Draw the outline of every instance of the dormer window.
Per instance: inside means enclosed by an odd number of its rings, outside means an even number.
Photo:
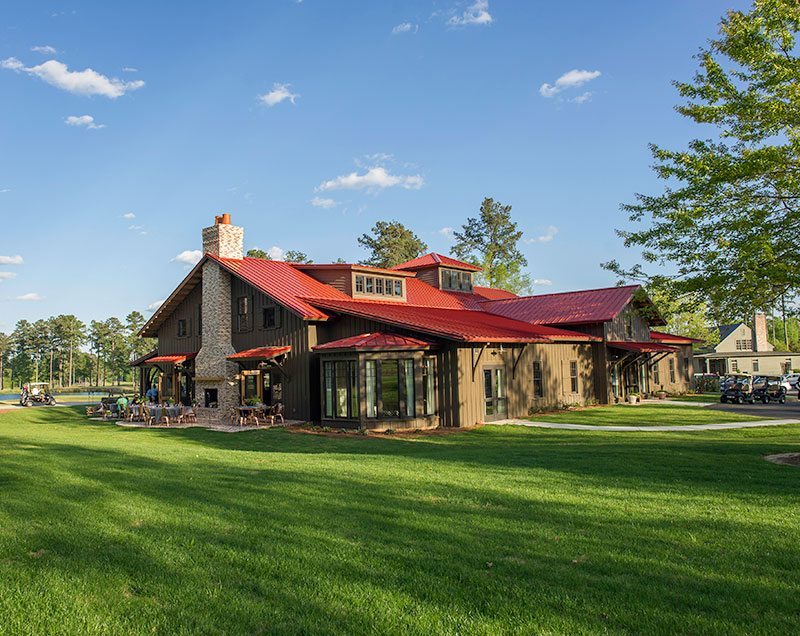
[[[368,276],[361,274],[357,274],[354,278],[354,293],[359,294],[402,298],[404,294],[404,288],[402,280],[392,278],[375,276]]]
[[[473,274],[471,272],[441,268],[441,288],[445,290],[468,292],[473,292]]]

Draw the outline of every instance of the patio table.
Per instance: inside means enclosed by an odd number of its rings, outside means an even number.
[[[170,420],[177,420],[180,414],[180,407],[176,406],[163,407],[159,406],[151,406],[149,409],[155,419],[155,423],[159,423],[164,415],[167,419],[167,423],[169,424]]]
[[[263,406],[240,406],[238,408],[240,416],[240,425],[245,423],[249,417],[257,412],[263,412],[264,408]]]

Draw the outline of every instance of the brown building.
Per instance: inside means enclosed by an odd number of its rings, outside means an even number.
[[[432,253],[388,270],[351,264],[302,264],[243,257],[243,230],[231,224],[227,214],[203,231],[203,258],[143,327],[141,336],[158,338],[157,350],[133,363],[139,368],[142,392],[155,385],[162,397],[224,411],[247,401],[284,405],[287,419],[321,422],[336,426],[400,429],[468,425],[511,417],[523,417],[534,411],[566,405],[614,402],[632,392],[687,391],[691,374],[691,340],[650,330],[663,323],[639,286],[525,297],[473,284],[479,267]]]

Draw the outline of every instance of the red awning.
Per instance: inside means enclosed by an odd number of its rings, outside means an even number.
[[[677,348],[653,342],[638,342],[616,341],[607,341],[608,346],[629,351],[644,353],[665,353],[677,351]]]
[[[421,339],[394,334],[381,333],[377,332],[358,335],[326,343],[313,347],[313,351],[356,350],[422,350],[431,348],[431,343]]]
[[[255,348],[238,352],[227,357],[228,360],[240,362],[251,361],[263,361],[275,358],[281,355],[286,354],[291,351],[292,346],[281,346],[263,347]]]
[[[180,364],[193,359],[197,356],[197,352],[193,353],[184,353],[160,355],[147,359],[145,363],[148,364],[156,364],[160,363],[165,364]]]

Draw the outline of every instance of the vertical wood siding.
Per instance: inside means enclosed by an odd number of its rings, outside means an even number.
[[[198,284],[176,308],[160,327],[158,331],[158,348],[159,354],[185,353],[192,353],[200,350],[202,343],[202,339],[198,322],[198,308],[202,302],[202,285]],[[178,323],[179,319],[185,319],[187,323],[187,336],[178,338]]]

